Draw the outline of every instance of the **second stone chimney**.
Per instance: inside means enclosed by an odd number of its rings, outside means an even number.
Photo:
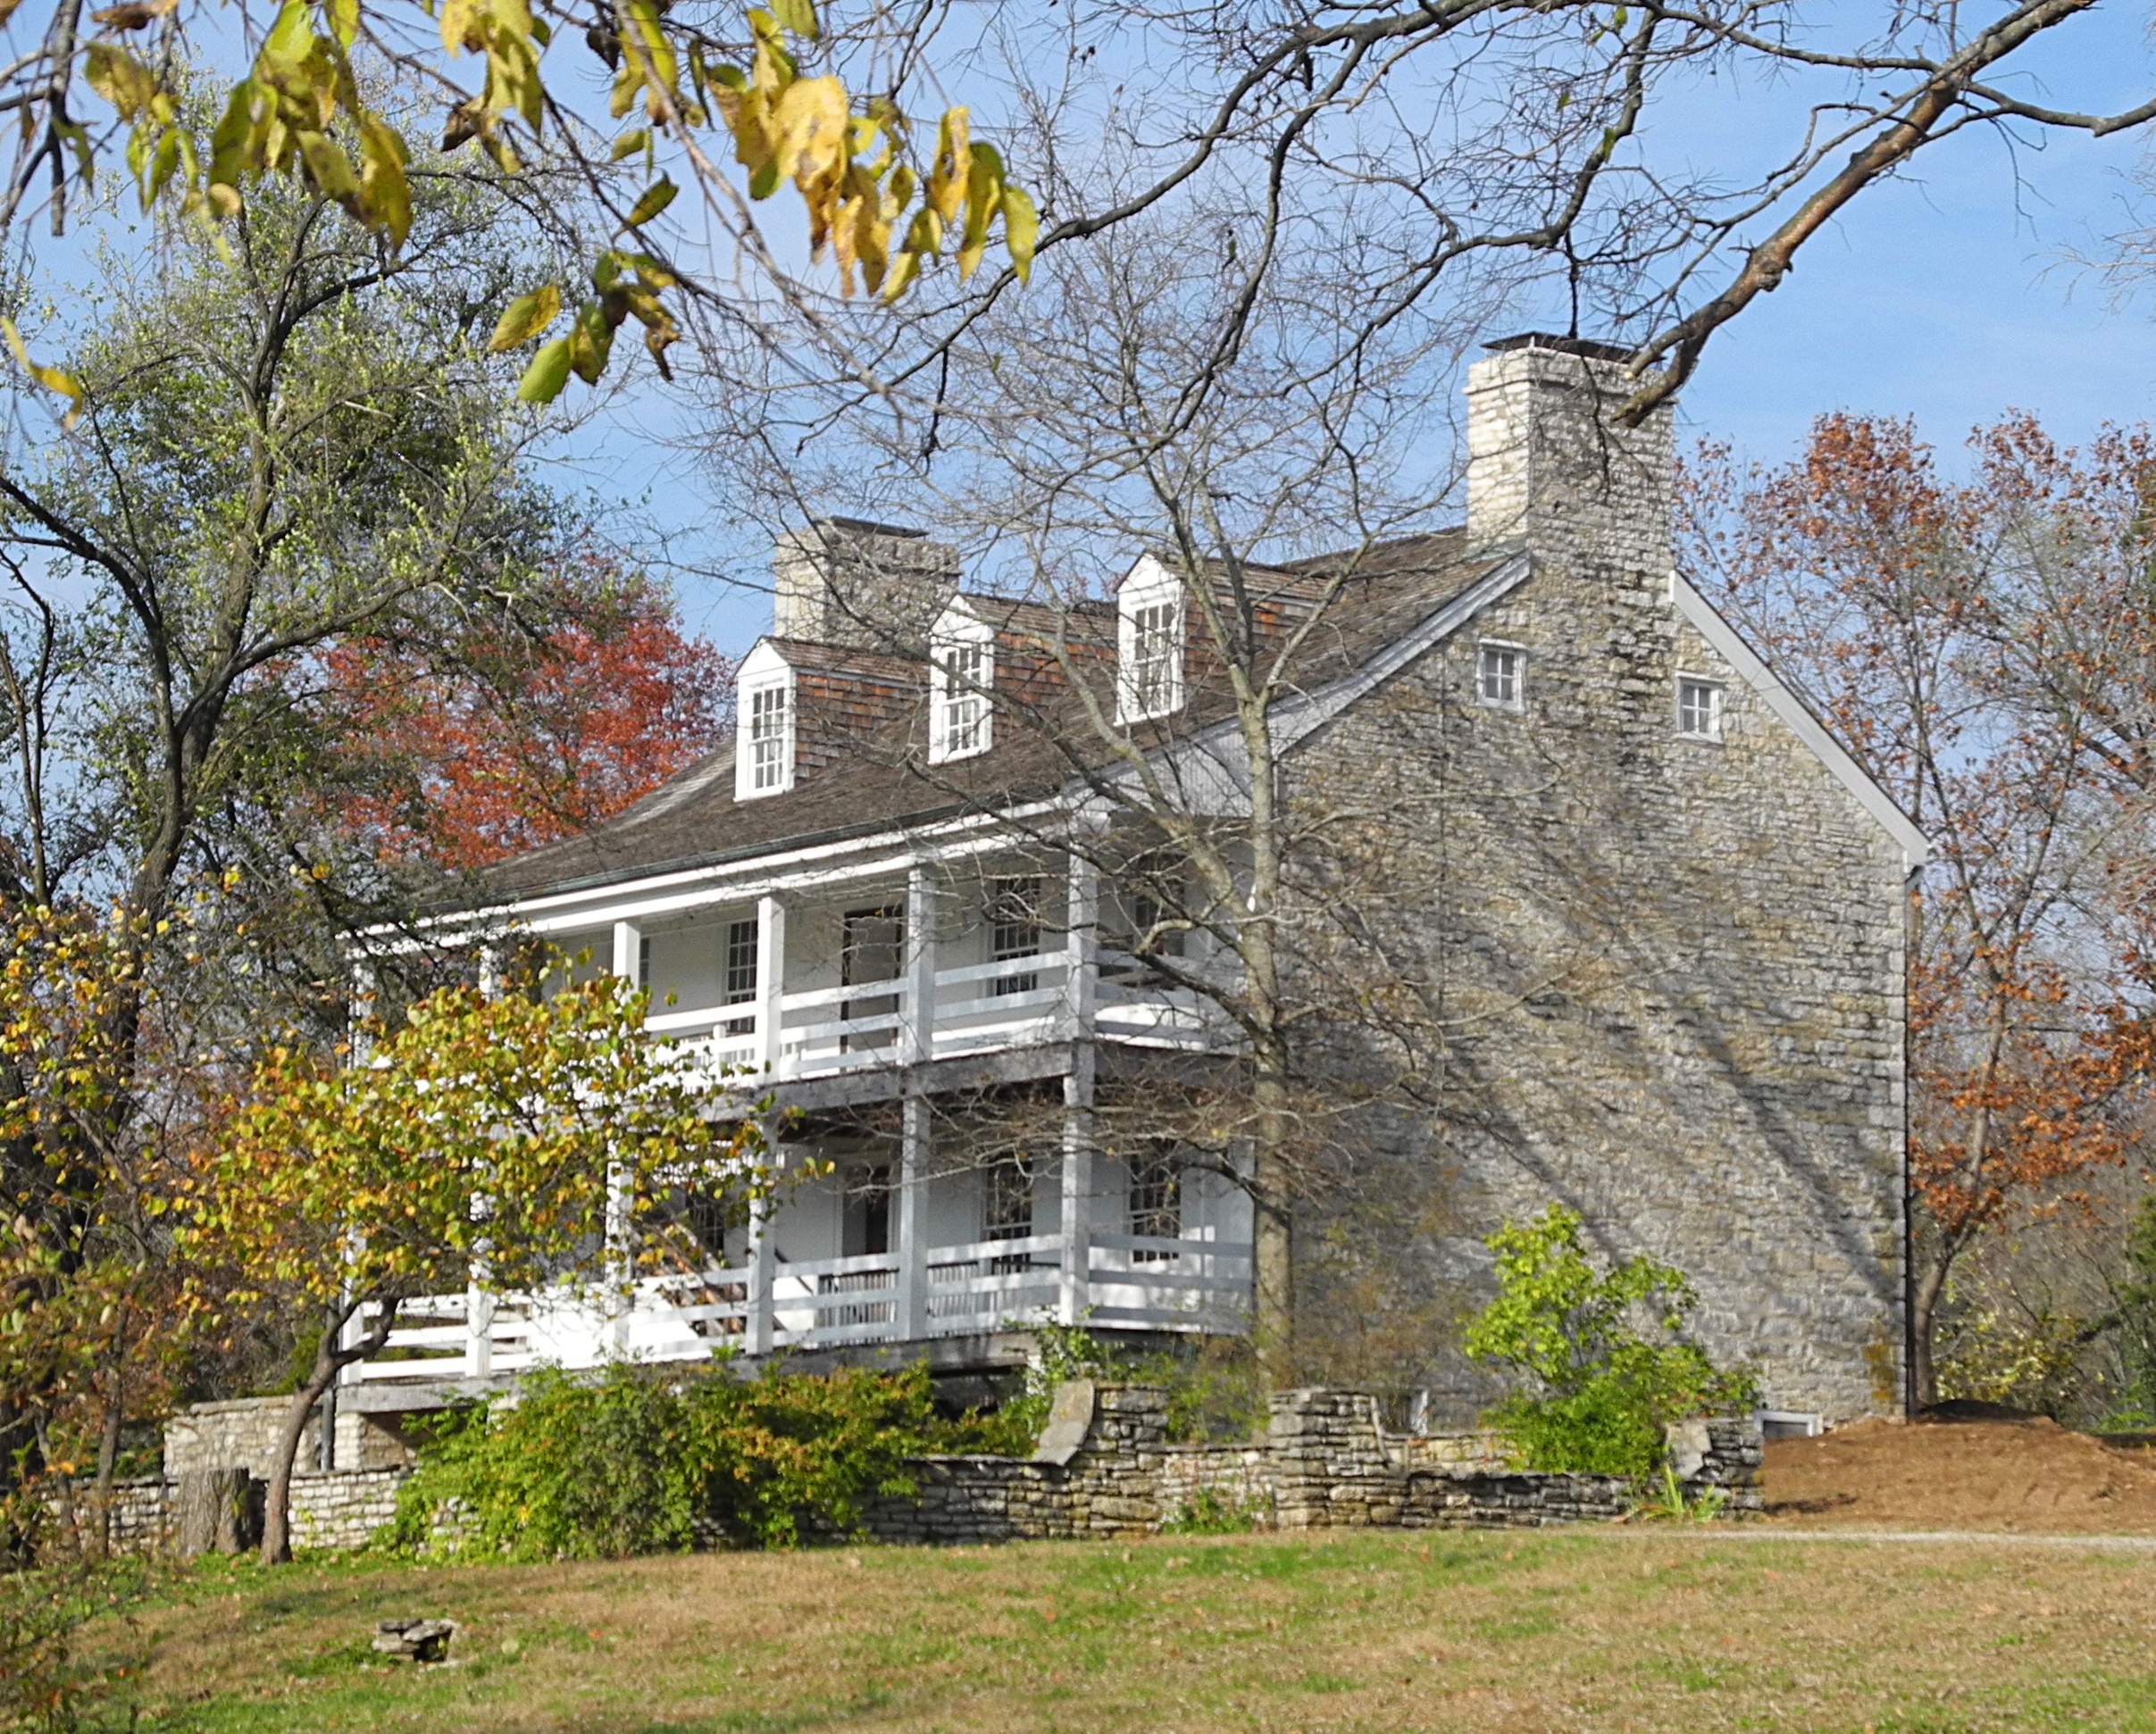
[[[1665,403],[1635,429],[1622,426],[1616,415],[1640,386],[1623,372],[1631,351],[1584,339],[1529,333],[1490,344],[1492,354],[1470,366],[1468,377],[1467,530],[1470,544],[1482,553],[1518,546],[1576,571],[1603,569],[1659,579],[1672,565],[1670,514],[1674,465],[1671,406]]]
[[[933,622],[959,586],[958,551],[915,529],[842,518],[827,518],[781,536],[773,550],[773,636],[890,653],[919,654]]]

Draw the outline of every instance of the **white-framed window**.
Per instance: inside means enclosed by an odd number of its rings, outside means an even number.
[[[941,639],[932,653],[932,692],[931,763],[941,763],[965,758],[988,751],[992,744],[992,710],[990,696],[994,673],[993,640],[984,635]]]
[[[990,881],[987,912],[990,930],[991,962],[1001,963],[1036,957],[1040,951],[1042,882],[1039,877],[1002,878]],[[992,980],[990,992],[995,996],[1032,992],[1039,984],[1038,973],[1028,971]]]
[[[1478,702],[1484,706],[1511,711],[1523,709],[1527,654],[1522,646],[1486,639],[1478,645],[1475,688]]]
[[[1118,720],[1126,722],[1166,716],[1180,709],[1183,702],[1184,614],[1182,588],[1170,572],[1149,556],[1133,568],[1119,590]]]
[[[1679,674],[1676,686],[1676,720],[1678,735],[1686,738],[1719,742],[1723,738],[1725,686],[1720,682],[1696,676]]]
[[[743,663],[739,682],[736,768],[736,799],[748,800],[785,792],[793,786],[797,726],[794,681],[790,667],[767,645],[760,645]]]

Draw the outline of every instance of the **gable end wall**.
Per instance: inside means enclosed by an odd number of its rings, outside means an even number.
[[[1495,1388],[1446,1344],[1491,1290],[1489,1229],[1560,1201],[1581,1212],[1606,1255],[1647,1252],[1685,1271],[1700,1290],[1699,1333],[1720,1363],[1754,1367],[1768,1406],[1821,1412],[1832,1420],[1899,1411],[1901,1390],[1904,856],[1851,793],[1680,617],[1664,586],[1615,570],[1539,568],[1525,585],[1316,736],[1297,758],[1297,796],[1332,813],[1383,816],[1356,886],[1430,987],[1445,1029],[1442,1055],[1424,1080],[1437,1105],[1425,1122],[1400,1115],[1367,1126],[1350,1187],[1305,1223],[1299,1238],[1299,1308],[1315,1352],[1350,1358],[1394,1306],[1393,1338],[1421,1345],[1410,1378],[1433,1385],[1450,1420],[1465,1420]],[[1475,656],[1484,636],[1528,646],[1524,711],[1513,715],[1474,702]],[[1674,682],[1679,669],[1726,682],[1725,745],[1678,739]]]

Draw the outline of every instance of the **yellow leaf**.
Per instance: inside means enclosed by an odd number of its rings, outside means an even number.
[[[955,223],[965,204],[971,155],[969,110],[957,106],[945,113],[940,126],[938,148],[926,187],[927,203],[943,224]]]
[[[1015,272],[1022,283],[1028,281],[1039,235],[1039,218],[1033,201],[1021,188],[1007,184],[1003,188],[1001,201],[1006,242]]]
[[[835,76],[798,80],[786,87],[771,112],[780,171],[794,178],[806,194],[817,179],[834,179],[848,160],[848,112],[845,87]]]
[[[549,327],[560,313],[561,299],[558,288],[550,284],[513,301],[499,320],[489,345],[490,352],[498,353],[521,346]]]
[[[356,38],[359,23],[359,0],[328,0],[328,13],[332,33],[340,46],[349,50]]]
[[[297,134],[302,158],[310,177],[324,196],[341,201],[355,199],[360,186],[357,175],[341,146],[325,132],[304,131]]]
[[[678,193],[678,188],[668,178],[663,177],[641,194],[631,209],[623,226],[631,229],[650,221],[667,208]]]
[[[652,134],[648,127],[631,130],[618,138],[612,149],[612,161],[619,162],[637,153],[648,151],[651,146]]]
[[[12,319],[0,316],[0,331],[19,363],[38,384],[68,399],[71,407],[67,419],[71,424],[84,395],[84,388],[77,377],[63,369],[36,363],[30,356]]]
[[[779,24],[794,34],[813,41],[818,39],[820,32],[813,0],[772,0],[771,10]]]
[[[116,45],[99,42],[89,45],[85,56],[84,77],[93,88],[124,119],[132,121],[148,107],[157,94],[157,80],[149,69]]]
[[[373,114],[364,115],[360,123],[361,162],[360,200],[369,221],[389,237],[393,251],[401,247],[409,233],[413,216],[409,186],[404,168],[408,155],[403,139],[392,127]]]

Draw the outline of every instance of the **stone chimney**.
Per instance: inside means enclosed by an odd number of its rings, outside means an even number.
[[[920,654],[932,624],[957,588],[960,567],[956,548],[929,539],[923,530],[831,517],[781,536],[774,548],[774,637],[887,652]]]
[[[1672,565],[1670,509],[1674,461],[1671,405],[1660,405],[1637,428],[1625,428],[1615,418],[1637,387],[1623,374],[1629,350],[1594,341],[1530,333],[1489,344],[1490,355],[1470,366],[1468,377],[1467,529],[1470,544],[1480,552],[1521,546],[1575,571],[1607,569],[1659,579]]]

